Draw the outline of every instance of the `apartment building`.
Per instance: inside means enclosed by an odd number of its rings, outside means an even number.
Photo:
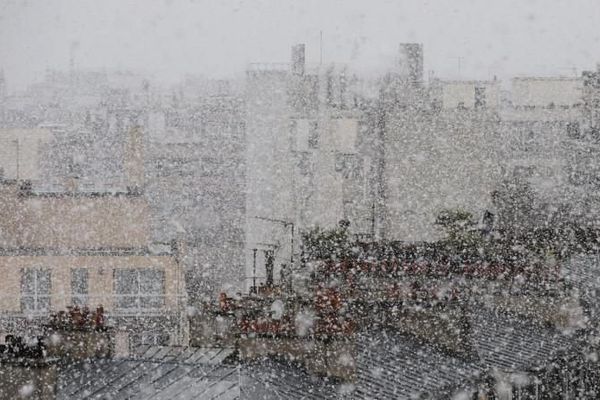
[[[132,343],[147,342],[152,343],[181,342],[183,335],[182,325],[183,309],[186,299],[184,282],[177,243],[152,244],[149,233],[150,210],[145,200],[139,194],[128,192],[109,193],[72,191],[54,192],[39,192],[25,181],[3,180],[0,184],[0,271],[4,278],[0,284],[0,332],[21,334],[37,332],[50,313],[64,310],[70,306],[95,308],[101,306],[106,310],[110,324],[119,328]]]
[[[40,178],[42,174],[41,161],[42,156],[53,136],[52,130],[45,128],[17,129],[0,129],[0,175],[5,179],[18,179],[35,180]]]
[[[145,140],[146,150],[144,159],[145,179],[145,196],[152,210],[151,230],[154,240],[165,241],[173,237],[181,237],[186,243],[186,253],[183,259],[190,302],[195,304],[208,296],[214,298],[219,291],[230,290],[236,291],[243,287],[245,261],[244,257],[245,189],[245,143],[244,102],[239,98],[230,94],[198,99],[195,104],[178,107],[167,107],[153,111],[149,114]]]
[[[355,234],[372,235],[372,223],[375,183],[368,175],[375,169],[372,141],[362,139],[361,132],[365,125],[365,105],[361,103],[359,79],[344,65],[315,65],[306,62],[304,44],[292,47],[291,64],[251,64],[246,74],[246,136],[247,140],[246,161],[246,269],[246,287],[270,283],[278,279],[283,265],[295,264],[301,257],[301,233],[315,226],[329,228],[337,226],[340,220],[351,220],[350,230]]]

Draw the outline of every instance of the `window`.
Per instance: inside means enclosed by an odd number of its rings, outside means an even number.
[[[343,178],[348,179],[360,179],[362,176],[362,172],[363,166],[362,162],[363,160],[356,156],[352,154],[336,154],[335,163],[335,171],[342,173]]]
[[[268,287],[272,287],[274,283],[274,251],[272,250],[266,250],[264,251],[265,255],[265,259],[266,279],[266,286]]]
[[[578,122],[570,122],[566,124],[567,135],[571,138],[577,139],[581,137],[580,132],[580,126]]]
[[[309,128],[308,147],[311,149],[317,149],[319,144],[319,139],[318,124],[316,121],[312,121],[309,126]]]
[[[49,269],[34,268],[22,270],[21,293],[21,309],[25,312],[45,312],[49,311],[50,307],[51,281],[51,275]]]
[[[72,305],[81,307],[89,304],[88,294],[89,290],[88,285],[88,270],[83,268],[72,269],[71,282],[71,299]]]
[[[476,86],[474,90],[474,106],[476,109],[479,108],[485,108],[486,104],[486,88],[483,86]]]
[[[142,332],[139,336],[139,345],[146,345],[161,346],[168,345],[169,335],[163,332],[157,331],[150,331],[146,332]]]
[[[164,305],[165,277],[164,271],[153,269],[119,269],[114,271],[115,282],[116,308],[121,309],[153,309],[160,308]]]

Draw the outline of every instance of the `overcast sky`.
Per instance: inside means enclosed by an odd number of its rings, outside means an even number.
[[[391,66],[399,42],[419,42],[425,45],[425,71],[434,70],[439,77],[457,78],[460,72],[461,78],[488,78],[492,76],[572,74],[594,67],[600,60],[600,0],[432,0],[428,1],[342,0],[137,0],[0,0],[0,67],[4,69],[10,91],[20,88],[31,81],[41,79],[46,68],[68,69],[71,48],[75,50],[76,67],[145,70],[172,82],[189,72],[222,78],[242,73],[247,63],[288,61],[290,44],[303,42],[307,44],[307,62],[319,62],[319,32],[323,31],[323,61],[348,62],[363,71],[376,72]]]

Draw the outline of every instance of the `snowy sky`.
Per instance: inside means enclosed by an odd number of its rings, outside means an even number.
[[[460,78],[488,78],[492,76],[569,74],[594,67],[600,60],[600,0],[432,0],[428,1],[374,0],[211,0],[0,0],[0,66],[4,69],[10,91],[20,88],[30,81],[41,79],[46,68],[68,69],[71,48],[75,50],[75,65],[84,68],[116,68],[144,70],[166,80],[173,81],[188,73],[225,77],[241,73],[249,62],[288,61],[290,44],[301,42],[307,43],[307,62],[319,62],[319,32],[323,31],[323,61],[350,62],[363,71],[377,72],[392,65],[398,42],[422,42],[425,47],[425,70],[434,70],[439,77],[457,78],[460,57]]]

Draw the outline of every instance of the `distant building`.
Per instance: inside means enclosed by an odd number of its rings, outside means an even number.
[[[423,45],[418,43],[401,43],[399,46],[398,69],[401,76],[411,82],[423,82]]]
[[[566,107],[571,107],[581,105],[582,101],[582,90],[583,82],[581,78],[554,77],[517,77],[512,79],[512,105],[517,108],[524,108],[539,107],[543,108]]]
[[[155,240],[163,241],[176,236],[183,238],[187,243],[184,261],[190,300],[194,304],[207,296],[212,298],[222,290],[241,290],[245,278],[244,261],[245,185],[246,181],[244,104],[238,97],[218,96],[198,99],[195,106],[177,108],[171,107],[153,111],[149,116],[146,132],[145,173],[145,195],[152,209],[152,230]]]
[[[49,129],[39,128],[32,129],[0,129],[0,175],[5,179],[37,180],[41,178],[42,173],[41,159],[46,149],[54,134]]]
[[[246,75],[246,135],[247,139],[246,170],[246,287],[266,284],[272,280],[271,273],[278,279],[282,265],[295,264],[301,257],[301,233],[315,226],[336,227],[340,220],[351,220],[351,233],[371,235],[375,182],[369,179],[369,174],[374,168],[371,142],[361,140],[365,107],[361,102],[356,78],[344,65],[311,65],[306,63],[303,44],[292,48],[292,64],[251,64]]]
[[[39,162],[27,154],[28,163],[39,169],[38,186],[49,192],[64,190],[76,182],[81,192],[142,191],[151,207],[153,240],[164,241],[181,234],[186,238],[188,255],[184,258],[190,292],[199,299],[221,290],[236,291],[278,280],[283,264],[297,264],[302,256],[301,234],[315,226],[332,229],[342,220],[350,221],[350,233],[366,239],[386,239],[413,242],[439,239],[444,233],[434,224],[437,213],[446,208],[462,208],[478,218],[494,206],[490,194],[502,181],[518,179],[529,183],[543,206],[574,205],[570,213],[591,222],[600,214],[600,172],[597,167],[599,130],[598,73],[589,71],[580,78],[552,77],[518,77],[511,80],[511,92],[503,92],[499,80],[423,80],[423,45],[414,43],[399,44],[397,59],[389,72],[376,79],[360,79],[347,65],[307,63],[304,44],[293,46],[289,63],[250,64],[243,82],[214,81],[191,76],[170,91],[154,90],[149,82],[134,74],[81,71],[49,73],[45,81],[18,95],[5,97],[1,126],[24,130],[24,135],[42,128],[53,133]],[[0,163],[7,178],[23,178],[29,178],[15,153],[33,150],[37,144],[10,141],[0,149]]]
[[[447,81],[435,80],[431,85],[432,96],[433,100],[438,102],[439,106],[444,109],[498,109],[500,105],[500,81],[495,80],[489,81]]]

